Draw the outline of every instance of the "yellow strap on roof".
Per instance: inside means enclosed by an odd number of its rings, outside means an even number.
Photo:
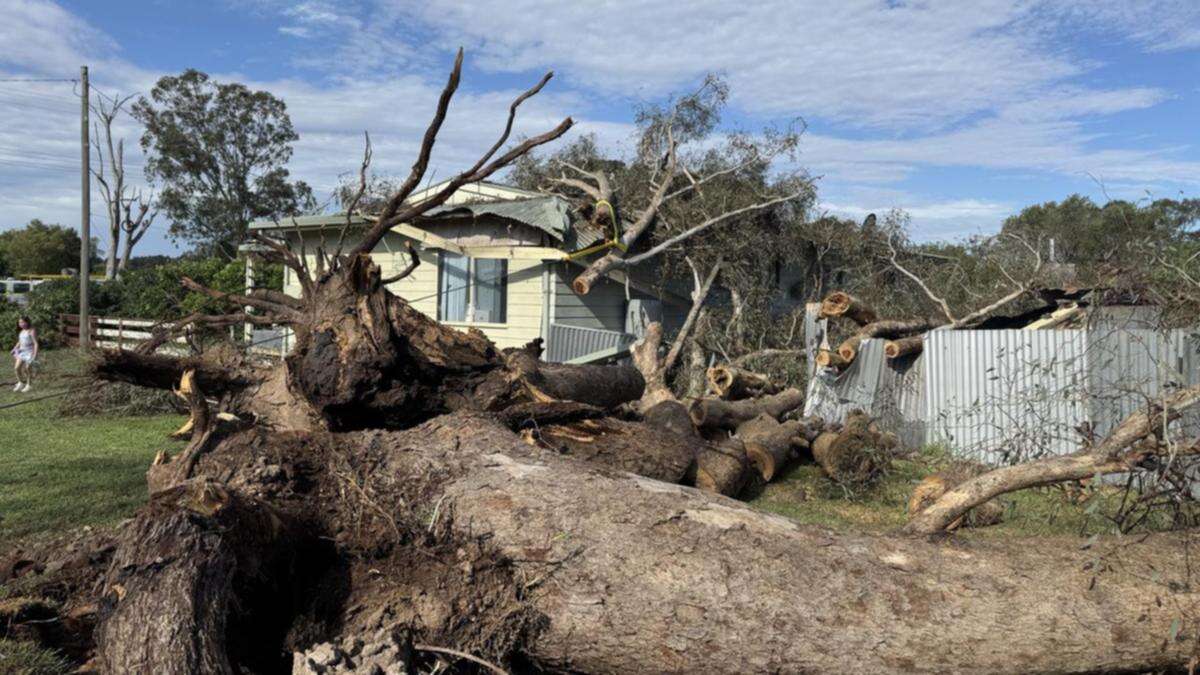
[[[627,251],[627,246],[621,242],[621,232],[614,208],[610,202],[602,199],[597,201],[594,206],[598,209],[602,207],[607,207],[610,213],[610,219],[613,224],[612,240],[607,240],[573,252],[569,254],[568,259],[572,260],[597,252],[611,248],[617,248],[623,252]]]

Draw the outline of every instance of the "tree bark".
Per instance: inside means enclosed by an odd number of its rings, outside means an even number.
[[[696,445],[678,434],[649,424],[619,420],[614,418],[585,419],[569,424],[554,424],[527,431],[527,438],[562,455],[671,483],[682,481],[695,462]]]
[[[897,359],[912,354],[920,354],[923,350],[924,337],[920,335],[915,335],[907,337],[889,341],[885,344],[884,351],[886,359]]]
[[[903,538],[840,535],[755,511],[737,502],[629,475],[608,475],[553,459],[530,461],[503,447],[463,447],[454,455],[470,467],[439,489],[465,528],[490,533],[499,550],[533,578],[547,572],[546,562],[522,562],[536,549],[542,561],[553,561],[551,579],[532,594],[532,604],[548,618],[547,628],[526,645],[528,656],[543,667],[593,673],[640,672],[1080,672],[1164,668],[1185,663],[1194,652],[1191,638],[1169,639],[1171,622],[1200,610],[1200,596],[1183,579],[1187,546],[1185,536],[1156,536],[1138,547],[1103,540],[1084,552],[1075,538],[959,543],[954,548]],[[402,464],[428,460],[427,453],[393,453]],[[1114,563],[1099,571],[1086,564],[1100,552]],[[428,438],[421,430],[390,441],[396,448],[413,444],[400,438]],[[448,451],[445,441],[426,445],[429,451]],[[1150,581],[1153,568],[1166,575],[1160,583]]]
[[[769,482],[779,474],[793,459],[797,448],[807,448],[808,444],[802,435],[803,430],[801,422],[794,420],[782,423],[769,415],[763,414],[739,425],[736,436],[743,443],[750,462],[763,480]]]
[[[730,400],[735,400],[778,393],[783,388],[772,382],[768,376],[728,365],[712,367],[708,369],[706,375],[711,391],[719,398]]]
[[[856,333],[842,342],[837,349],[838,355],[847,363],[852,362],[856,357],[862,341],[871,338],[897,338],[916,333],[921,333],[931,329],[935,324],[929,320],[920,319],[909,321],[885,320],[878,320],[861,327]]]
[[[698,399],[692,402],[689,412],[696,427],[710,427],[734,430],[741,424],[765,413],[774,418],[778,419],[784,414],[803,405],[805,395],[797,389],[790,388],[773,395],[735,401],[727,401],[711,398]]]
[[[278,650],[263,649],[264,643],[280,642],[292,615],[287,590],[293,570],[292,560],[302,539],[288,518],[272,508],[207,480],[196,480],[157,494],[122,531],[120,543],[104,585],[96,641],[105,673],[160,673],[165,675],[224,674],[277,670],[286,664]]]

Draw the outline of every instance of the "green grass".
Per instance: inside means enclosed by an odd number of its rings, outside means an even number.
[[[907,504],[914,487],[925,477],[934,472],[947,460],[945,452],[936,448],[927,448],[912,459],[896,460],[883,480],[869,490],[851,495],[826,478],[820,468],[812,464],[795,464],[780,478],[769,484],[749,502],[755,508],[789,517],[801,523],[825,526],[838,531],[878,533],[897,530],[907,522]],[[1005,518],[1001,525],[962,531],[963,535],[979,537],[1035,536],[1111,534],[1116,526],[1103,514],[1116,512],[1121,497],[1117,490],[1108,487],[1090,491],[1082,502],[1070,499],[1061,488],[1040,488],[1016,492],[999,498],[1006,506]],[[1167,526],[1164,516],[1139,529],[1155,529]]]
[[[19,675],[57,675],[75,670],[68,660],[56,652],[41,647],[31,642],[0,639],[0,673]]]
[[[58,397],[0,410],[0,541],[79,526],[110,524],[130,515],[146,498],[145,472],[158,449],[178,450],[183,444],[165,437],[183,422],[182,416],[67,418],[58,415]],[[85,382],[78,377],[84,363],[75,351],[61,350],[43,354],[41,367],[32,393],[11,392],[11,369],[0,380],[9,384],[0,390],[0,406],[79,386]]]

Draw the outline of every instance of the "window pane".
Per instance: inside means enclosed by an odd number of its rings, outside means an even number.
[[[506,273],[507,261],[503,259],[476,259],[475,264],[475,281],[474,320],[478,322],[493,323],[502,323],[506,322],[505,309],[506,283]]]
[[[468,289],[468,257],[449,253],[442,253],[440,257],[438,319],[444,321],[466,321]]]

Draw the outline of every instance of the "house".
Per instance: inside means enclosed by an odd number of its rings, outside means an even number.
[[[370,254],[386,277],[407,267],[406,241],[418,250],[421,263],[410,276],[389,285],[389,289],[429,316],[459,329],[478,328],[501,348],[518,347],[540,337],[544,342],[546,360],[560,362],[586,363],[619,357],[641,334],[647,322],[660,319],[668,330],[682,323],[691,300],[660,288],[652,280],[652,270],[615,271],[583,297],[573,292],[571,281],[597,253],[581,255],[577,252],[603,243],[607,234],[574,217],[570,203],[560,197],[487,182],[461,187],[446,203],[424,215],[418,223],[399,224]],[[253,222],[250,229],[278,237],[296,252],[304,251],[313,265],[318,247],[332,248],[347,222],[345,213]],[[345,245],[350,248],[370,219],[356,215],[351,217]],[[299,296],[299,283],[288,269],[284,279],[285,292]],[[441,189],[443,182],[411,195],[414,202]]]

